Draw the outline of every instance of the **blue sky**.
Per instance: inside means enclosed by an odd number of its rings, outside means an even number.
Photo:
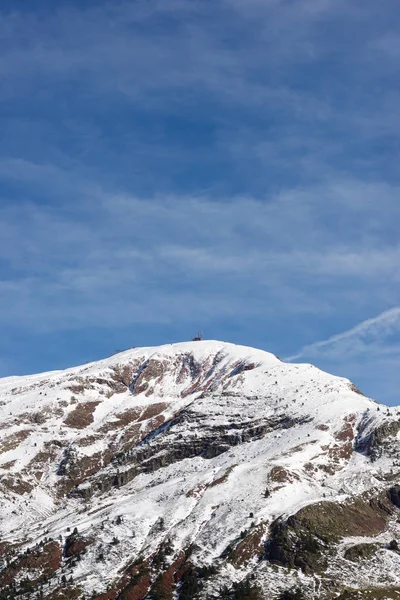
[[[399,66],[400,52],[400,13],[396,0],[240,0],[96,1],[2,0],[0,16],[0,376],[66,367],[109,355],[118,349],[190,339],[200,328],[206,337],[261,347],[295,361],[310,361],[324,369],[352,378],[365,393],[390,404],[399,404],[400,308],[400,193],[399,148],[400,120]]]

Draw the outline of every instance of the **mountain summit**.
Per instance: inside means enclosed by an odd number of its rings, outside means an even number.
[[[400,421],[397,408],[387,408],[363,396],[349,380],[327,374],[308,364],[286,364],[268,352],[217,341],[197,341],[131,350],[94,363],[66,370],[0,380],[0,599],[35,599],[152,600],[300,598],[400,598],[400,559],[396,540],[400,535],[400,480],[399,441]]]

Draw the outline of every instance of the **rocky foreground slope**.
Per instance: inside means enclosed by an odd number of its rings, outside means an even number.
[[[217,599],[400,598],[400,557],[396,540],[400,538],[400,417],[396,408],[386,408],[363,396],[348,380],[332,376],[310,365],[286,364],[267,352],[220,342],[200,341],[153,348],[133,349],[82,367],[32,376],[0,379],[0,598],[128,600]]]

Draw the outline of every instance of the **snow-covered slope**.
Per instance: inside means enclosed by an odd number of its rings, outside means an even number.
[[[98,362],[63,371],[0,380],[0,553],[3,557],[0,584],[5,598],[79,598],[120,599],[161,598],[232,598],[242,584],[242,598],[274,598],[293,587],[302,588],[306,598],[338,597],[344,588],[377,589],[391,599],[400,587],[400,556],[386,547],[398,532],[398,430],[397,409],[388,409],[363,396],[348,380],[329,375],[310,365],[286,364],[270,353],[216,341],[199,341],[152,348],[132,349]],[[358,548],[368,540],[370,548]]]

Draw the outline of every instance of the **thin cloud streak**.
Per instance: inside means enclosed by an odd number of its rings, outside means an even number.
[[[342,345],[346,342],[345,346],[348,347],[348,342],[363,341],[368,335],[378,341],[394,332],[398,333],[400,330],[400,307],[395,307],[382,313],[377,316],[363,321],[354,327],[342,333],[332,336],[328,339],[305,346],[295,354],[284,359],[288,362],[294,361],[304,357],[315,357],[320,355],[324,349],[336,346],[336,352],[339,353]],[[393,352],[396,347],[389,348],[388,352]]]

